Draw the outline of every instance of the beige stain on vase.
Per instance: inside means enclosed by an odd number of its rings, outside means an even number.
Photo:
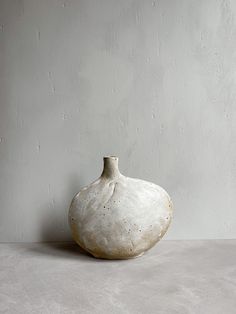
[[[140,256],[156,244],[163,236],[166,232],[171,222],[173,209],[172,203],[169,196],[165,190],[156,184],[142,180],[126,177],[120,173],[118,166],[118,157],[112,156],[104,157],[104,168],[101,177],[91,184],[84,188],[73,198],[69,212],[69,222],[72,232],[73,237],[78,245],[97,258],[112,259],[127,259]]]

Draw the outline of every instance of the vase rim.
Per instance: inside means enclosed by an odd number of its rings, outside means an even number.
[[[107,159],[118,159],[118,157],[113,155],[108,155],[110,156],[105,156],[102,158]]]

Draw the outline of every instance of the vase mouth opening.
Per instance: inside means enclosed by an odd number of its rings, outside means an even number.
[[[109,159],[118,160],[118,157],[113,155],[109,156],[105,156],[102,158],[106,159]]]

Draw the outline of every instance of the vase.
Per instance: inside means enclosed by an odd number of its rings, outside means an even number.
[[[107,259],[128,259],[140,256],[146,251],[154,246],[163,236],[166,232],[171,222],[173,209],[171,199],[165,190],[158,185],[143,180],[126,177],[120,173],[118,166],[118,157],[112,156],[104,157],[104,166],[102,174],[97,180],[81,190],[73,199],[69,211],[69,222],[73,237],[77,244],[95,257]]]

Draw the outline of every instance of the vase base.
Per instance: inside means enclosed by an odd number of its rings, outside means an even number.
[[[99,259],[114,260],[124,260],[133,259],[143,256],[145,252],[143,252],[139,254],[134,256],[129,256],[125,257],[124,255],[124,257],[114,256],[115,257],[111,256],[101,256],[95,255],[91,253],[90,254],[95,258]]]

